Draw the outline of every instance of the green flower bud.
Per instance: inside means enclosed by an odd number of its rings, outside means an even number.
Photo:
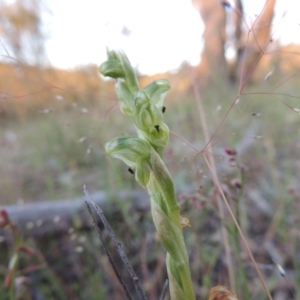
[[[141,133],[146,140],[147,140],[153,145],[160,147],[166,147],[168,143],[169,139],[169,130],[168,126],[164,123],[160,123],[162,124],[156,124],[152,127],[151,127],[147,130],[141,132]]]
[[[113,139],[105,144],[105,150],[108,155],[122,160],[130,167],[135,167],[137,161],[141,158],[150,160],[150,156],[151,146],[145,141],[139,138],[127,137],[118,137]]]
[[[143,140],[138,138],[126,137],[118,137],[110,141],[105,144],[105,150],[107,154],[113,157],[121,160],[127,164],[132,170],[135,170],[135,177],[137,181],[142,187],[146,187],[149,180],[150,173],[149,168],[151,160],[150,156],[151,146],[147,142]]]
[[[101,74],[117,79],[121,79],[125,81],[131,94],[135,95],[139,89],[137,79],[134,71],[126,55],[123,51],[109,51],[108,49],[107,54],[108,60],[100,65],[100,70]]]
[[[135,73],[126,55],[123,51],[108,51],[107,54],[108,60],[102,64],[99,68],[101,73],[105,76],[108,76],[113,78],[118,79],[118,81],[115,88],[117,96],[120,102],[120,108],[123,113],[131,116],[135,104],[134,100],[139,89],[138,83],[136,78]]]
[[[159,108],[161,108],[163,105],[164,99],[166,95],[170,88],[170,84],[168,80],[164,79],[160,79],[156,80],[151,83],[144,88],[143,91],[146,92],[151,99],[151,103],[155,105]]]
[[[106,76],[117,79],[118,78],[124,78],[125,76],[124,69],[123,71],[122,65],[120,61],[115,59],[111,59],[101,64],[99,68],[100,72],[103,76]]]
[[[107,56],[108,60],[114,59],[118,60],[118,52],[115,50],[109,50],[107,47]]]
[[[144,131],[148,131],[152,129],[155,125],[160,124],[163,122],[163,115],[161,111],[154,105],[150,103],[150,100],[147,94],[143,91],[140,91],[136,99],[136,103],[137,103],[134,110],[133,117],[135,125],[141,130]]]
[[[131,93],[134,95],[139,91],[139,87],[137,79],[134,71],[128,58],[124,52],[123,51],[119,51],[118,53],[118,57],[122,65],[123,70],[125,74],[125,78],[124,78]]]
[[[142,91],[138,91],[137,96],[136,94],[135,105],[143,104],[147,104],[151,102],[149,101],[151,101],[149,96],[145,91],[141,90]]]

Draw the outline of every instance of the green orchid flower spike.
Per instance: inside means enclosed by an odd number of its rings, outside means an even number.
[[[150,196],[153,221],[161,241],[167,252],[166,262],[169,280],[171,300],[191,300],[195,299],[189,267],[188,258],[183,236],[179,206],[175,195],[175,191],[172,179],[162,159],[164,149],[167,145],[169,140],[169,127],[164,123],[162,110],[165,97],[170,87],[169,81],[163,79],[155,80],[143,89],[139,88],[138,82],[134,71],[125,53],[121,51],[107,51],[108,60],[100,66],[100,72],[105,76],[113,77],[117,80],[115,88],[121,111],[132,118],[137,131],[137,137],[117,137],[105,144],[105,150],[108,155],[123,161],[135,175],[135,179],[142,187],[147,189]]]

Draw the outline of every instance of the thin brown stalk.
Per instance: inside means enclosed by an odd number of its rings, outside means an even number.
[[[212,150],[211,139],[209,135],[207,123],[203,105],[202,103],[200,94],[195,80],[195,76],[192,76],[193,88],[196,101],[204,134],[206,144],[205,148],[210,146]],[[233,265],[231,255],[231,249],[227,232],[223,224],[221,224],[222,236],[225,249],[225,253],[227,262],[230,285],[231,290],[235,292],[235,282],[234,278]],[[217,203],[220,217],[224,220],[224,211],[223,206],[221,200],[219,196],[217,196]],[[209,160],[215,173],[216,171],[215,161],[213,155],[209,155]]]
[[[160,297],[159,300],[164,300],[164,299],[166,295],[168,290],[167,291],[169,284],[168,279],[166,279],[162,292]]]
[[[203,156],[206,163],[212,175],[213,180],[215,185],[216,185],[223,200],[233,221],[234,222],[237,229],[244,244],[248,254],[254,266],[254,268],[260,280],[267,295],[269,300],[272,300],[272,297],[268,289],[264,279],[253,256],[246,239],[232,211],[225,195],[224,194],[219,182],[218,177],[214,168],[211,164],[204,152]]]

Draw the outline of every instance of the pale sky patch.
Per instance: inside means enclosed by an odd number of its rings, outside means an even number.
[[[140,72],[150,74],[176,69],[185,61],[194,65],[199,63],[202,46],[202,40],[203,24],[197,12],[193,7],[191,0],[111,0],[107,1],[101,0],[87,0],[83,1],[65,0],[48,0],[48,6],[52,12],[51,16],[47,18],[46,25],[51,35],[46,44],[47,53],[51,64],[56,67],[65,68],[71,68],[88,64],[100,64],[106,59],[106,47],[123,49]],[[300,1],[290,0],[277,0],[276,15],[274,22],[274,38],[280,38],[282,43],[300,43]],[[255,20],[255,14],[259,13],[263,6],[263,0],[244,0],[248,23]],[[287,11],[283,18],[283,11]]]

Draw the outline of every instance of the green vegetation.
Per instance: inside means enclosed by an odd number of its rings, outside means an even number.
[[[299,172],[299,114],[291,108],[298,108],[298,100],[285,96],[272,96],[261,93],[271,90],[277,80],[273,79],[250,87],[243,92],[256,94],[241,96],[239,103],[235,105],[212,140],[219,178],[234,211],[239,190],[231,182],[241,176],[234,160],[229,163],[224,147],[237,149],[236,159],[244,169],[243,194],[240,198],[241,225],[252,245],[256,260],[267,268],[264,272],[270,290],[274,290],[279,283],[278,274],[272,259],[275,252],[288,273],[296,272],[290,279],[297,293],[299,289],[299,275],[297,226],[299,190],[298,184]],[[63,106],[55,98],[49,103],[39,104],[35,109],[33,104],[29,114],[18,119],[18,113],[3,117],[1,121],[1,157],[3,162],[0,167],[1,180],[0,185],[1,200],[3,204],[16,204],[21,198],[25,202],[70,198],[82,195],[82,185],[86,184],[94,190],[109,190],[138,189],[139,186],[122,162],[106,158],[103,147],[106,141],[118,135],[134,135],[133,125],[116,109],[117,99],[105,89],[97,102],[89,102],[89,95],[77,103],[77,108],[70,99]],[[182,140],[187,141],[201,151],[205,145],[194,95],[189,92],[177,91],[170,78],[172,89],[165,102],[166,110],[164,117],[171,131],[170,142],[165,151],[165,162],[174,180],[181,208],[181,214],[189,217],[192,227],[184,233],[190,259],[192,276],[197,297],[206,297],[209,288],[220,280],[226,284],[227,274],[223,259],[223,249],[219,228],[220,223],[215,200],[217,196],[210,173],[199,153]],[[133,217],[130,201],[121,208],[122,214],[106,216],[126,246],[126,251],[148,292],[156,296],[160,294],[166,275],[163,263],[165,259],[164,251],[156,239],[150,218],[137,214]],[[110,272],[110,266],[95,251],[96,241],[88,234],[83,254],[78,254],[75,261],[80,264],[83,278],[79,288],[60,282],[49,266],[42,268],[41,288],[47,289],[50,281],[52,285],[52,295],[66,294],[66,287],[81,291],[79,298],[102,294],[102,299],[117,294],[118,286]],[[215,89],[204,90],[202,97],[210,134],[213,134],[237,94],[237,87],[228,87],[228,93],[220,97]],[[238,244],[232,221],[226,214],[224,222],[230,237],[235,266],[241,265],[235,251],[242,251],[241,258],[246,271],[250,293],[257,299],[265,299],[264,292],[259,288],[253,289],[252,285],[257,278],[250,263]],[[296,81],[288,80],[276,93],[299,95]],[[0,278],[4,278],[8,260],[3,256],[5,261],[1,261]],[[243,299],[240,294],[239,269],[236,273],[236,289],[239,299]],[[141,274],[141,266],[150,272]],[[140,248],[142,243],[146,245],[142,253]],[[57,264],[62,259],[57,252]],[[52,112],[42,110],[51,106]],[[107,275],[97,271],[104,268]],[[144,236],[147,231],[149,242]],[[177,80],[181,75],[180,71],[176,76]],[[264,241],[268,247],[262,247]],[[138,231],[134,225],[138,223]],[[99,281],[103,288],[99,289]]]

